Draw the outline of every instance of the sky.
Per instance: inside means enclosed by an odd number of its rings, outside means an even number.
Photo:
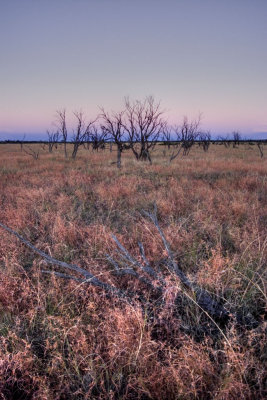
[[[47,129],[52,129],[57,109],[66,108],[70,125],[72,111],[83,110],[88,119],[94,118],[99,112],[100,105],[109,111],[119,111],[123,106],[124,96],[134,99],[141,99],[150,94],[160,101],[170,123],[179,123],[185,115],[195,119],[201,112],[203,129],[208,129],[214,134],[229,133],[236,130],[245,136],[267,138],[267,0],[81,0],[0,0],[0,140],[23,137],[26,133],[26,139],[42,138]]]

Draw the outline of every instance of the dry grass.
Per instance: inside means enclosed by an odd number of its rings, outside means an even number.
[[[239,325],[234,319],[224,326],[210,320],[175,280],[171,279],[161,306],[149,298],[145,311],[137,301],[130,305],[118,299],[109,299],[98,289],[40,274],[42,261],[6,232],[0,231],[0,399],[206,399],[263,399],[267,395],[266,378],[266,363],[267,359],[266,336],[267,176],[267,158],[260,159],[256,146],[240,146],[236,149],[213,145],[207,154],[196,146],[187,158],[178,158],[169,166],[160,146],[155,152],[152,166],[136,162],[130,152],[123,154],[123,168],[119,172],[114,164],[116,152],[102,151],[95,153],[82,149],[75,161],[63,159],[63,149],[59,149],[51,155],[42,150],[39,160],[32,159],[15,145],[0,145],[0,221],[17,231],[42,250],[63,261],[76,263],[117,286],[141,292],[146,290],[131,279],[113,277],[104,255],[115,250],[109,234],[115,233],[129,251],[138,258],[137,243],[141,239],[145,246],[147,256],[155,267],[165,267],[160,263],[165,256],[161,241],[154,227],[139,214],[142,209],[150,210],[153,203],[157,202],[160,223],[182,269],[204,287],[223,301],[230,310],[238,313],[242,322],[251,315],[256,322],[255,326]]]

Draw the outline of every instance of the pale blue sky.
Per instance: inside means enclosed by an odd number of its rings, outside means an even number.
[[[98,114],[98,106],[103,106],[108,110],[121,108],[125,94],[139,99],[151,94],[161,101],[171,122],[179,122],[185,114],[191,117],[197,116],[200,111],[203,115],[203,127],[217,133],[238,130],[250,135],[256,132],[267,132],[267,0],[98,0],[0,0],[0,133],[0,139],[5,139],[13,133],[41,133],[50,128],[56,109],[65,107],[69,113],[82,109],[90,118]]]

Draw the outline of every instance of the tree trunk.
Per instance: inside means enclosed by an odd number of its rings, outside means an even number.
[[[78,143],[74,143],[74,146],[72,154],[72,159],[75,159],[78,151],[79,144]]]
[[[131,144],[130,147],[131,148],[134,155],[137,161],[138,159],[139,161],[139,154],[138,153],[135,149],[133,144]]]
[[[121,168],[121,156],[122,150],[120,146],[118,144],[117,149],[117,168]]]
[[[64,150],[65,158],[68,158],[67,149],[67,144],[65,140],[64,143]]]
[[[260,153],[260,157],[263,158],[263,149],[261,144],[259,142],[257,145]]]
[[[152,164],[152,162],[150,154],[148,149],[142,148],[140,154],[139,159],[143,161],[149,161],[150,164]]]

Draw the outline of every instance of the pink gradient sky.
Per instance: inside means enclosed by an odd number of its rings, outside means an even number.
[[[201,112],[203,116],[202,126],[215,134],[226,133],[235,130],[250,136],[259,132],[267,132],[267,0],[226,0],[222,1],[202,0],[168,0],[164,1],[150,0],[137,1],[117,0],[48,0],[44,1],[24,0],[0,1],[0,49],[1,53],[0,74],[0,140],[11,138],[13,134],[36,134],[36,138],[50,128],[57,109],[65,107],[69,113],[82,108],[89,119],[98,113],[98,106],[103,106],[109,110],[121,109],[124,96],[139,98],[152,94],[161,101],[170,121],[179,123],[185,114],[193,118]]]

